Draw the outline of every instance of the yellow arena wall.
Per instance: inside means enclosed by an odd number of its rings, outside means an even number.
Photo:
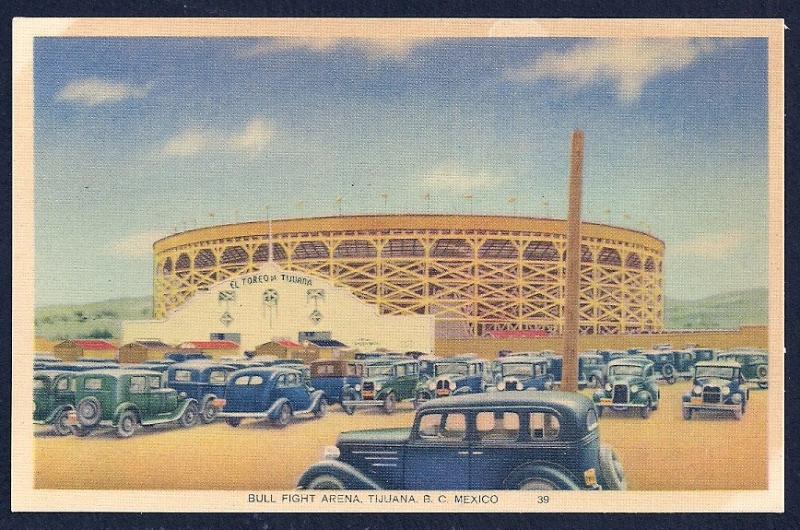
[[[435,314],[438,325],[454,331],[454,337],[479,337],[496,330],[540,330],[560,335],[563,325],[566,222],[562,220],[498,216],[386,215],[380,216],[346,216],[277,220],[272,222],[273,260],[285,269],[306,272],[350,288],[357,297],[378,307],[382,314]],[[663,241],[644,233],[600,224],[582,223],[581,332],[585,334],[653,333],[663,331]],[[270,223],[263,221],[209,227],[181,232],[154,243],[154,317],[161,318],[187,301],[198,291],[234,276],[258,270],[269,258]]]

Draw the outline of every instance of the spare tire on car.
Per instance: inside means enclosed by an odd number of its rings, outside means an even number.
[[[99,400],[93,396],[89,396],[82,399],[76,407],[78,420],[84,427],[94,427],[99,424],[102,414],[102,409]]]
[[[604,444],[600,444],[599,458],[600,464],[600,474],[607,489],[612,490],[627,490],[627,485],[622,465],[617,456],[611,447]]]

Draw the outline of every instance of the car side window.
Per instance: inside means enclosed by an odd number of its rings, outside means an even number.
[[[144,393],[146,388],[146,378],[143,376],[133,376],[130,380],[129,388],[131,393]]]
[[[476,420],[477,438],[481,443],[492,444],[496,444],[505,443],[516,440],[519,436],[520,422],[519,414],[515,412],[493,411],[485,411],[477,413]]]
[[[530,428],[530,436],[535,440],[553,440],[558,439],[560,431],[560,423],[558,418],[555,414],[549,413],[534,412],[530,414],[529,422]]]
[[[148,385],[150,389],[157,389],[161,388],[161,377],[159,376],[148,376],[147,381],[148,381]]]
[[[35,378],[33,381],[33,386],[34,390],[38,390],[43,389],[47,386],[46,385],[44,380],[39,378]]]
[[[298,376],[295,374],[287,374],[285,377],[285,386],[288,387],[293,387],[298,386]]]
[[[538,364],[534,365],[534,375],[537,376],[541,376],[542,374],[542,365]]]
[[[102,379],[98,378],[87,378],[84,382],[84,390],[100,390],[102,387]]]
[[[215,385],[224,384],[226,380],[226,372],[223,370],[214,370],[209,373],[209,383]]]
[[[254,375],[250,377],[249,384],[251,386],[255,386],[259,385],[263,383],[263,379],[262,377],[257,375]]]
[[[174,378],[176,382],[190,382],[191,378],[191,372],[188,370],[176,370],[174,374]]]
[[[466,419],[463,413],[431,413],[423,415],[420,419],[418,434],[419,439],[427,441],[433,441],[450,442],[463,440],[466,432]]]
[[[62,377],[57,381],[56,388],[59,391],[65,391],[69,389],[69,378],[65,377]]]
[[[244,386],[248,385],[249,380],[249,376],[245,375],[245,376],[238,377],[238,378],[234,380],[234,385],[240,386]]]

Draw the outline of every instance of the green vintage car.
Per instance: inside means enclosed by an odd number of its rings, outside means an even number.
[[[184,427],[191,427],[198,422],[199,406],[196,400],[165,386],[160,373],[154,371],[127,369],[86,371],[75,376],[75,409],[69,413],[68,421],[75,435],[84,436],[94,429],[100,427],[115,427],[119,437],[127,438],[133,435],[139,426],[149,426],[171,422],[178,422]]]
[[[768,361],[767,352],[758,350],[743,350],[733,350],[719,354],[718,360],[736,362],[741,365],[741,373],[747,382],[752,383],[757,383],[759,388],[766,389],[768,386]]]
[[[52,425],[54,433],[61,436],[70,435],[71,429],[67,422],[69,413],[74,410],[74,389],[73,372],[54,370],[39,370],[34,372],[33,383],[33,424]]]
[[[364,368],[364,378],[361,384],[354,387],[355,393],[342,400],[342,409],[349,414],[353,414],[356,407],[381,407],[385,413],[390,414],[394,412],[399,401],[413,401],[416,396],[416,389],[420,378],[418,361],[414,360],[408,360],[400,359],[387,362],[366,364]]]
[[[605,387],[594,394],[593,399],[598,411],[598,415],[602,415],[605,408],[610,408],[616,411],[638,409],[642,418],[649,418],[651,411],[658,409],[660,394],[654,364],[647,357],[629,356],[611,361],[608,365],[607,381]]]

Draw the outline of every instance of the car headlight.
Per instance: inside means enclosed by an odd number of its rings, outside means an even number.
[[[516,389],[519,391],[523,390],[524,386],[520,381],[517,381],[516,385]]]
[[[543,386],[545,390],[549,390],[551,389],[553,385],[552,381],[548,380],[546,380]]]
[[[455,391],[458,387],[457,383],[455,381],[451,381],[450,383],[451,391]]]
[[[608,382],[605,386],[605,390],[609,392],[612,390],[612,385],[609,383]]]
[[[722,395],[725,396],[729,395],[731,391],[729,387],[725,386],[727,387],[723,387],[721,391]]]
[[[697,395],[701,394],[703,389],[702,386],[698,385],[697,385],[693,387],[693,393]]]
[[[501,392],[504,388],[504,384],[501,380],[496,386],[497,390],[501,390]]]
[[[354,387],[354,388],[356,392],[360,392],[361,390],[361,386],[360,384],[356,384]]]
[[[731,398],[734,403],[740,403],[742,400],[742,396],[740,393],[736,393]]]
[[[380,391],[382,388],[382,384],[378,383],[376,383],[375,386],[375,391]]]
[[[431,381],[428,385],[428,389],[432,391],[435,390],[436,384],[434,381]]]
[[[635,394],[636,393],[640,390],[640,387],[637,385],[635,384],[630,386],[630,392]]]
[[[337,446],[326,446],[323,451],[323,459],[338,459],[340,455],[340,452]]]

